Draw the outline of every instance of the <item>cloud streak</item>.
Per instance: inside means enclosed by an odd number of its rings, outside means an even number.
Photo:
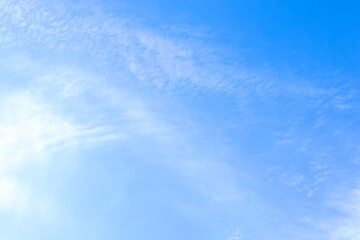
[[[347,132],[350,128],[335,121],[326,122],[327,114],[333,111],[343,114],[357,114],[357,91],[342,91],[336,86],[324,87],[285,73],[281,75],[267,69],[249,69],[234,61],[225,59],[227,55],[190,31],[184,33],[175,28],[152,29],[141,24],[141,20],[115,16],[105,9],[88,4],[56,1],[46,2],[34,0],[0,0],[0,42],[5,53],[1,58],[2,72],[19,83],[20,87],[15,84],[0,99],[0,139],[0,209],[18,214],[34,205],[34,187],[20,176],[25,172],[45,168],[53,163],[55,155],[60,152],[98,147],[111,141],[130,146],[138,151],[155,153],[144,160],[173,169],[193,188],[221,207],[229,203],[242,203],[249,199],[255,199],[263,193],[259,189],[251,190],[254,177],[245,176],[240,166],[243,160],[230,161],[230,153],[222,156],[214,135],[198,133],[209,130],[213,125],[204,121],[198,124],[207,126],[200,130],[195,126],[184,122],[196,121],[185,109],[183,113],[173,105],[158,110],[154,100],[167,102],[166,97],[156,99],[158,91],[176,93],[184,91],[189,95],[217,94],[231,98],[233,106],[226,106],[234,117],[234,128],[242,129],[235,133],[253,138],[254,132],[248,131],[246,125],[259,124],[251,129],[262,131],[256,137],[260,143],[267,135],[278,135],[271,138],[279,151],[287,150],[286,161],[294,156],[295,161],[278,163],[279,169],[270,173],[279,177],[279,182],[304,194],[309,199],[330,178],[334,170],[329,167],[330,143],[314,136],[324,136],[330,139],[341,139],[345,135],[354,140]],[[358,218],[356,213],[339,224],[332,234],[333,239],[356,239]],[[234,149],[241,148],[238,137],[229,134],[229,146]],[[237,231],[228,239],[241,239],[247,234]],[[274,152],[263,150],[263,163]],[[348,212],[358,212],[355,203],[349,205]],[[169,116],[175,113],[181,118],[177,123]],[[214,137],[216,143],[205,143],[208,136]],[[225,119],[220,121],[219,131],[223,131]],[[321,129],[335,125],[330,133]],[[279,128],[280,134],[272,132],[273,128]],[[308,168],[305,173],[299,168]]]

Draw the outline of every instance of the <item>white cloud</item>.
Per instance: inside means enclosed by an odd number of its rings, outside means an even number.
[[[238,64],[242,60],[229,62],[226,55],[202,38],[196,37],[197,33],[192,34],[189,30],[184,37],[178,38],[177,30],[171,27],[160,29],[152,29],[138,24],[135,19],[129,19],[113,15],[106,9],[83,2],[75,3],[55,1],[47,2],[35,0],[18,1],[14,0],[2,0],[0,4],[0,23],[3,27],[0,39],[4,46],[14,47],[21,46],[31,50],[35,45],[39,50],[52,51],[57,55],[66,54],[84,54],[100,66],[111,65],[114,70],[129,72],[144,84],[152,84],[164,89],[174,89],[178,87],[189,89],[210,89],[225,92],[229,92],[239,99],[239,104],[245,106],[252,101],[263,101],[271,105],[274,100],[274,96],[287,97],[297,101],[302,100],[300,105],[304,105],[304,99],[308,105],[324,108],[329,107],[341,109],[349,104],[354,105],[356,93],[344,95],[333,89],[316,86],[303,79],[288,73],[281,74],[265,69],[251,69]],[[123,79],[120,81],[132,81],[133,79]],[[179,32],[183,31],[180,26]]]
[[[349,193],[342,195],[341,199],[337,200],[336,203],[331,204],[336,207],[338,211],[342,214],[335,221],[331,221],[332,225],[328,229],[330,237],[328,238],[335,240],[360,240],[360,189],[354,189]]]
[[[0,211],[10,211],[14,213],[18,216],[22,214],[26,210],[28,203],[29,198],[28,194],[28,189],[20,182],[16,180],[9,177],[3,176],[1,176],[0,181]]]
[[[237,229],[233,232],[235,233],[230,234],[232,235],[228,237],[227,240],[240,240],[245,239],[243,235],[245,235],[242,233],[244,232],[240,230],[240,228]]]
[[[161,163],[176,169],[178,174],[190,180],[189,184],[207,197],[218,202],[238,201],[242,198],[230,168],[224,163],[220,163],[213,159],[202,160],[198,152],[192,153],[186,150],[192,142],[184,131],[178,130],[184,126],[176,126],[163,120],[161,115],[151,110],[151,103],[140,97],[141,93],[132,92],[124,88],[116,87],[107,79],[74,66],[70,67],[50,62],[46,63],[25,58],[25,64],[17,64],[22,57],[15,57],[6,69],[14,74],[21,75],[27,73],[27,88],[12,93],[2,98],[3,108],[3,115],[7,117],[0,124],[0,131],[4,132],[1,141],[8,142],[4,146],[8,150],[3,154],[5,159],[14,159],[10,161],[4,160],[12,172],[9,176],[16,179],[22,169],[42,167],[51,164],[52,155],[58,152],[74,148],[91,146],[95,143],[106,141],[130,141],[136,145],[137,140],[146,141],[148,146],[165,156]],[[35,201],[30,196],[28,205],[34,207]],[[177,152],[175,158],[172,154],[173,151]]]
[[[146,85],[150,82],[160,87],[173,88],[180,86],[187,88],[202,88],[233,92],[243,103],[259,97],[272,100],[273,95],[296,95],[302,99],[307,96],[314,98],[329,98],[336,93],[330,90],[286,85],[277,84],[265,73],[242,68],[237,65],[224,63],[211,48],[203,46],[189,34],[187,40],[179,39],[155,30],[138,28],[126,19],[115,17],[99,8],[58,1],[47,2],[34,0],[19,1],[5,0],[0,2],[1,43],[10,48],[28,48],[31,56],[31,46],[59,53],[84,54],[100,64],[109,63],[114,64],[113,68],[129,71]],[[161,147],[182,149],[186,145],[191,145],[191,140],[186,139],[186,133],[181,132],[154,112],[146,101],[130,91],[116,87],[108,80],[103,79],[77,67],[61,66],[54,60],[34,63],[31,59],[14,58],[9,65],[8,57],[4,62],[16,72],[26,72],[31,75],[29,92],[18,95],[6,100],[8,108],[6,115],[14,119],[1,123],[5,145],[9,147],[1,153],[2,159],[11,158],[16,159],[6,163],[10,166],[18,162],[21,167],[31,157],[32,161],[46,161],[47,154],[74,145],[80,141],[88,143],[110,139],[124,139],[147,136],[151,141],[164,143]],[[240,199],[233,180],[226,164],[204,162],[191,155],[187,160],[180,160],[170,164],[197,182],[200,188],[216,199]],[[300,185],[304,180],[302,175],[283,175],[288,185]],[[69,109],[73,110],[67,118],[62,113]],[[222,181],[212,181],[214,173]],[[111,113],[107,113],[100,108],[109,108]],[[88,100],[89,95],[94,101]],[[131,81],[126,78],[121,81]]]
[[[15,46],[31,44],[45,46],[56,51],[74,51],[83,52],[94,57],[95,61],[102,63],[113,62],[120,68],[129,70],[144,83],[151,83],[161,87],[194,86],[227,90],[233,87],[235,78],[249,78],[251,73],[244,69],[239,71],[225,65],[210,50],[194,40],[189,40],[193,37],[189,34],[186,41],[148,29],[140,29],[126,19],[115,17],[96,7],[90,5],[86,5],[55,2],[45,2],[36,0],[18,1],[3,0],[0,4],[0,14],[2,18],[0,22],[3,27],[1,41],[6,45]]]
[[[21,91],[19,92],[13,92],[1,97],[0,102],[0,114],[2,117],[0,121],[0,162],[1,166],[0,171],[0,209],[3,211],[8,211],[16,214],[28,210],[29,205],[34,204],[34,198],[31,194],[36,187],[27,182],[24,173],[36,172],[40,169],[46,169],[47,166],[52,163],[52,155],[60,151],[64,151],[78,146],[82,143],[107,140],[116,136],[109,133],[108,129],[95,126],[96,127],[83,126],[72,122],[59,115],[52,106],[41,100],[38,96],[33,96],[30,91]]]

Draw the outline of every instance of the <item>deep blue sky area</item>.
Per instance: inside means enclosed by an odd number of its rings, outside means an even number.
[[[319,70],[325,68],[329,71],[335,69],[357,74],[359,50],[359,33],[358,29],[359,19],[357,15],[359,4],[355,1],[340,2],[336,1],[209,1],[205,3],[201,1],[133,1],[126,5],[139,14],[152,15],[154,21],[161,25],[181,24],[194,25],[198,27],[204,27],[209,33],[217,35],[214,40],[224,45],[229,44],[251,60],[251,65],[259,64],[290,68],[294,65],[298,66],[299,71],[306,71],[310,68]]]

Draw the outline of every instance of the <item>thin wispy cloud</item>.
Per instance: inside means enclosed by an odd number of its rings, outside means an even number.
[[[345,239],[354,240],[359,239],[360,214],[359,213],[360,206],[359,189],[356,187],[351,189],[345,188],[340,189],[335,193],[333,195],[327,204],[329,204],[335,212],[336,217],[330,218],[324,221],[321,224],[326,230],[329,239],[338,240]]]
[[[261,34],[269,34],[257,16],[252,18],[247,5],[238,14],[239,26],[234,21],[229,30],[216,32],[215,26],[231,16],[224,16],[210,24],[213,28],[201,24],[179,24],[150,17],[131,10],[125,1],[121,8],[111,9],[109,3],[74,1],[2,0],[0,4],[0,92],[0,220],[15,219],[3,228],[17,229],[21,225],[30,236],[40,236],[25,227],[33,217],[37,221],[34,226],[52,226],[42,234],[46,238],[57,231],[63,238],[78,239],[82,236],[135,239],[150,235],[155,239],[167,239],[177,231],[179,239],[199,238],[214,239],[358,239],[358,191],[354,190],[335,205],[343,214],[331,216],[331,228],[321,220],[330,207],[324,203],[339,181],[344,183],[353,181],[358,167],[359,150],[358,137],[359,90],[353,75],[337,70],[323,70],[310,65],[296,65],[291,54],[306,51],[311,55],[313,50],[292,50],[283,39],[292,38],[293,34],[286,34],[280,39],[283,20],[279,25],[279,34],[263,40]],[[0,237],[20,239],[21,235],[6,230]],[[234,42],[225,39],[236,35]],[[211,17],[223,11],[220,7]],[[177,226],[185,228],[180,234]],[[285,62],[278,63],[279,59],[289,59]],[[299,58],[307,59],[304,52]]]
[[[92,126],[82,125],[65,118],[57,113],[54,107],[43,101],[37,96],[32,95],[30,91],[22,91],[9,94],[1,97],[1,113],[2,117],[0,130],[1,136],[0,140],[1,144],[0,153],[2,186],[3,210],[19,210],[25,208],[26,204],[26,197],[20,197],[24,194],[31,194],[31,186],[27,186],[27,181],[20,176],[25,171],[35,171],[44,168],[52,164],[52,156],[57,153],[79,147],[85,145],[89,142],[98,141],[104,141],[111,137],[117,137],[107,129],[97,126]]]

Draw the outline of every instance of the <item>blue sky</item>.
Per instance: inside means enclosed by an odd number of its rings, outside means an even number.
[[[145,0],[123,1],[79,1],[2,0],[0,7],[0,239],[9,240],[36,239],[153,239],[240,240],[295,239],[358,240],[360,235],[360,133],[359,39],[359,4],[354,1],[339,2],[335,1],[181,1]]]

